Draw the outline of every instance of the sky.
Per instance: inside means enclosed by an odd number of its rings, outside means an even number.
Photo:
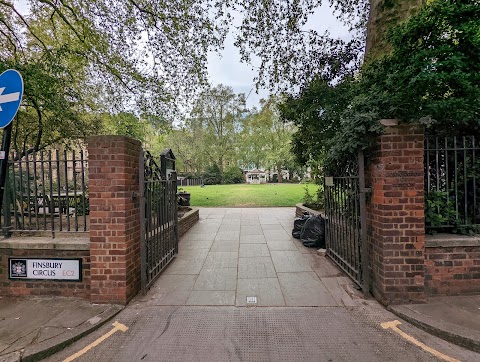
[[[264,98],[268,98],[269,92],[261,89],[257,95],[254,83],[256,73],[249,64],[241,63],[239,51],[233,46],[233,37],[230,33],[226,40],[225,47],[220,55],[211,52],[208,57],[208,69],[210,81],[214,86],[221,83],[232,87],[236,93],[250,94],[247,99],[246,105],[248,109],[254,106],[258,107],[260,99]],[[324,4],[313,14],[306,25],[306,28],[316,30],[322,33],[327,29],[333,37],[338,37],[343,39],[347,39],[351,38],[348,28],[335,18],[333,11],[327,4]]]
[[[219,54],[213,52],[209,53],[208,60],[208,70],[210,81],[213,86],[220,84],[231,86],[236,93],[243,93],[248,96],[246,104],[247,108],[258,107],[260,99],[267,99],[269,94],[268,91],[260,89],[258,93],[256,91],[254,81],[256,73],[249,64],[241,63],[239,52],[233,44],[233,37],[230,33],[226,40],[224,50]],[[313,14],[306,25],[306,29],[313,29],[322,34],[327,29],[333,37],[338,37],[344,39],[352,38],[347,29],[333,14],[333,10],[326,4],[324,4]],[[20,12],[24,14],[28,13],[28,6],[26,0],[16,0],[15,3]]]

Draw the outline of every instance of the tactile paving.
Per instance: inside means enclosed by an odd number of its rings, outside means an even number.
[[[247,308],[222,307],[157,307],[153,308],[131,309],[126,310],[119,316],[119,320],[130,328],[126,333],[116,333],[91,353],[86,354],[76,361],[243,361],[379,361],[438,361],[432,355],[410,344],[397,335],[380,329],[381,314],[365,316],[365,312],[360,308],[349,310],[345,308],[264,308],[257,307]]]

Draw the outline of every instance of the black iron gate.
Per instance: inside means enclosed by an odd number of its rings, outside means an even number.
[[[351,163],[343,175],[332,177],[325,177],[325,206],[326,228],[326,243],[327,255],[343,270],[368,294],[368,273],[363,272],[368,269],[367,248],[366,219],[364,165],[363,153],[359,151],[358,159]]]
[[[141,257],[142,289],[144,293],[149,289],[152,284],[178,252],[178,225],[176,175],[174,172],[169,174],[168,178],[162,174],[160,168],[150,153],[147,151],[141,153],[140,162],[140,187],[141,209]]]

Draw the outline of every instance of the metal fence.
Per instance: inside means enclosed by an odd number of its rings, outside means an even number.
[[[443,138],[433,137],[427,137],[425,143],[425,209],[426,227],[430,229],[467,228],[480,229],[480,146],[477,139],[473,136],[465,137],[447,137]]]
[[[186,186],[198,186],[203,185],[203,180],[200,178],[185,178],[183,179],[177,179],[177,186],[181,187]]]
[[[6,238],[14,232],[43,234],[47,233],[53,237],[58,233],[85,232],[89,231],[88,164],[84,151],[71,152],[55,150],[29,154],[21,159],[17,154],[12,154],[8,163],[8,170],[5,188],[4,203],[1,213],[1,227]]]

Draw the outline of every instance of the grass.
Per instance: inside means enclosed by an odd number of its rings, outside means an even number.
[[[191,206],[218,207],[257,207],[280,206],[293,206],[298,203],[302,202],[305,192],[305,184],[263,184],[259,185],[237,184],[231,185],[207,185],[204,187],[196,186],[182,187],[185,192],[191,193]],[[309,191],[312,195],[316,192],[317,186],[312,184],[308,184]]]

